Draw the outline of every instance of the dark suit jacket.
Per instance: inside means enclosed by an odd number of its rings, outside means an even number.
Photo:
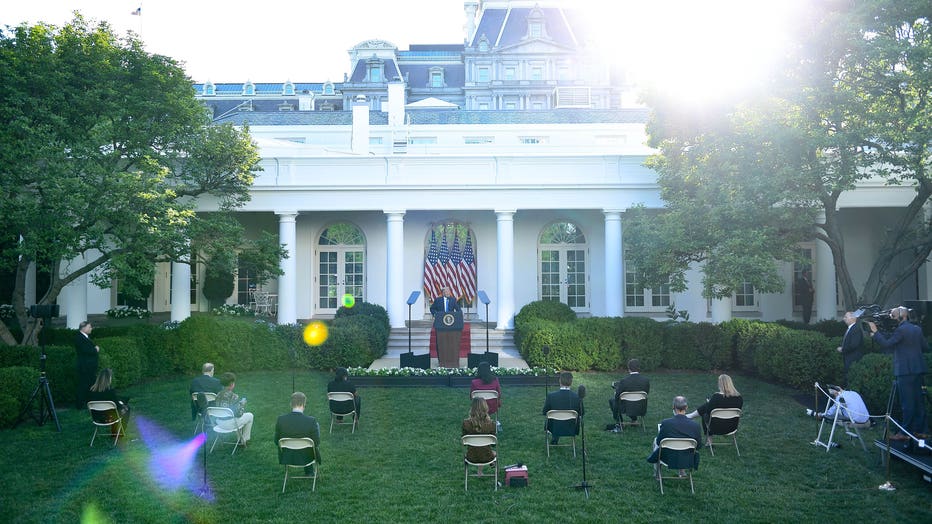
[[[909,322],[902,322],[892,334],[877,332],[873,337],[884,349],[885,353],[893,353],[893,368],[894,376],[901,376],[927,373],[927,366],[923,354],[927,346],[926,341],[919,327]]]
[[[277,448],[279,439],[284,438],[301,438],[310,437],[315,443],[314,451],[317,464],[321,464],[320,448],[320,437],[319,424],[315,418],[298,412],[292,412],[278,417],[275,428],[274,442]],[[291,450],[278,448],[279,464],[302,465],[307,464],[312,458],[308,450]]]
[[[445,312],[444,309],[444,297],[442,296],[436,298],[432,304],[430,308],[431,313],[434,315]],[[461,309],[455,297],[448,297],[449,301],[448,308],[449,312],[460,311]]]
[[[846,373],[852,364],[862,358],[863,354],[863,331],[858,323],[854,323],[846,332],[841,345],[844,363],[844,369]]]
[[[569,389],[561,389],[547,394],[542,414],[546,415],[547,411],[552,410],[573,410],[577,411],[578,415],[583,416],[583,406],[576,392]],[[579,430],[579,425],[577,421],[552,421],[548,419],[547,424],[547,428],[555,438],[562,436],[572,436],[578,434]]]
[[[610,404],[614,407],[616,406],[618,395],[624,392],[644,391],[649,394],[650,384],[649,378],[639,373],[630,373],[620,380],[615,383],[614,398]],[[639,416],[646,412],[646,401],[638,401],[636,402],[625,402],[615,408],[617,413],[628,414],[634,416]]]
[[[664,452],[664,462],[670,467],[676,469],[698,468],[699,457],[698,452],[703,443],[701,431],[699,425],[684,414],[678,414],[661,422],[661,426],[655,441],[657,445],[665,438],[691,438],[697,441],[697,452],[692,466],[687,462],[691,452],[672,452],[668,450]],[[659,448],[648,457],[647,462],[656,463],[658,459]]]
[[[348,380],[335,380],[328,383],[327,392],[348,392],[354,394],[354,401],[329,401],[329,407],[331,412],[337,414],[344,413],[348,413],[356,410],[358,415],[359,398],[355,397],[356,387],[353,383]]]
[[[189,389],[189,393],[206,392],[219,393],[223,388],[223,387],[218,379],[209,375],[203,374],[194,378],[191,383]],[[191,403],[192,419],[194,420],[199,410],[196,402],[192,399]]]
[[[77,364],[79,372],[89,370],[95,375],[97,371],[99,355],[95,344],[90,338],[79,331],[76,335],[75,340],[75,345],[77,356]]]

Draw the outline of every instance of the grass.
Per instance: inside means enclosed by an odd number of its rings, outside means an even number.
[[[205,500],[194,494],[203,479],[199,465],[181,477],[185,486],[171,490],[158,482],[149,461],[172,444],[192,438],[186,377],[129,388],[134,414],[129,441],[111,450],[105,440],[88,446],[93,429],[85,412],[59,409],[63,432],[29,421],[0,434],[0,522],[162,522],[291,522],[308,519],[326,522],[495,522],[504,518],[516,522],[662,522],[671,521],[762,522],[926,522],[932,510],[932,494],[916,470],[895,461],[892,465],[893,494],[876,489],[886,478],[875,447],[866,455],[855,442],[828,453],[809,445],[818,428],[786,389],[739,376],[735,383],[745,396],[746,413],[739,432],[740,458],[729,444],[718,446],[715,458],[703,451],[701,467],[695,475],[695,496],[684,482],[666,482],[662,497],[645,459],[650,450],[654,424],[669,415],[672,396],[683,393],[696,402],[714,391],[715,376],[695,373],[653,374],[647,433],[636,429],[620,435],[602,431],[611,418],[607,402],[613,374],[577,374],[577,382],[587,385],[588,480],[592,486],[590,499],[572,487],[582,480],[582,457],[574,459],[569,448],[557,448],[546,458],[542,429],[543,387],[515,387],[504,390],[499,456],[502,464],[522,462],[529,466],[530,488],[492,491],[490,479],[470,479],[470,491],[464,494],[460,424],[468,409],[467,390],[446,388],[364,388],[361,424],[354,436],[346,425],[327,434],[328,416],[324,391],[329,375],[303,372],[294,377],[296,389],[309,393],[308,412],[321,420],[323,465],[316,492],[310,492],[310,480],[290,480],[286,494],[281,493],[282,474],[272,440],[275,418],[288,410],[292,372],[240,373],[236,391],[249,398],[249,408],[255,415],[252,446],[231,456],[226,446],[209,455],[208,474],[213,500]],[[880,430],[864,433],[870,444]]]

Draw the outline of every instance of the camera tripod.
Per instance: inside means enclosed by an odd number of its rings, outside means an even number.
[[[43,343],[41,350],[40,363],[40,374],[37,385],[16,422],[14,428],[24,419],[27,413],[41,426],[50,418],[54,420],[58,432],[61,432],[61,427],[54,404],[45,369],[46,355]],[[34,413],[32,408],[33,404],[37,399],[39,403],[38,414]]]

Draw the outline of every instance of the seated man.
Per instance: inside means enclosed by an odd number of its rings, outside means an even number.
[[[628,414],[631,421],[634,422],[638,419],[636,415],[631,415],[628,413],[641,413],[645,407],[646,401],[628,402],[618,402],[618,396],[623,393],[628,392],[642,391],[649,394],[650,386],[650,380],[645,376],[640,374],[640,365],[638,359],[630,359],[627,364],[628,375],[613,384],[614,388],[614,392],[613,397],[609,401],[613,416],[613,420],[620,422],[623,415]],[[620,430],[619,424],[615,424],[613,430],[617,432]]]
[[[836,412],[840,405],[841,410],[838,414],[838,420],[843,421],[848,421],[860,424],[868,423],[870,419],[868,410],[861,396],[856,392],[846,390],[840,386],[834,385],[830,385],[828,390],[833,400],[824,413],[815,413],[807,409],[807,414],[819,418],[834,419]]]
[[[694,470],[698,468],[699,458],[698,451],[702,446],[702,435],[699,425],[687,417],[687,399],[683,396],[676,396],[673,401],[674,416],[663,420],[660,425],[659,431],[654,443],[653,453],[646,459],[650,463],[657,464],[659,456],[659,443],[666,438],[690,438],[695,440],[697,445],[694,462],[690,465],[677,455],[687,452],[681,451],[665,451],[664,462],[675,468],[680,469],[682,475],[684,469],[691,466]]]
[[[570,372],[561,372],[559,376],[560,389],[547,395],[542,412],[545,416],[549,410],[575,410],[579,416],[584,416],[582,405],[577,393],[570,389],[573,377]],[[546,428],[551,434],[552,444],[557,444],[560,436],[573,436],[579,434],[579,427],[578,420],[556,421],[547,419]]]
[[[294,392],[291,397],[291,412],[278,417],[275,428],[274,441],[278,450],[279,464],[302,465],[309,463],[313,458],[319,466],[321,462],[320,449],[320,433],[318,421],[312,416],[305,415],[304,411],[306,404],[306,395],[301,392]],[[298,450],[283,449],[278,446],[280,438],[311,438],[314,442],[314,456],[311,456],[309,449]],[[305,471],[308,475],[313,473],[312,467],[307,467]]]
[[[357,422],[360,414],[361,403],[361,399],[356,390],[356,386],[348,378],[348,370],[344,367],[338,367],[335,372],[335,376],[334,380],[328,383],[327,390],[328,393],[335,392],[347,392],[353,394],[353,401],[330,401],[329,410],[334,413],[349,413],[355,409]],[[338,416],[336,420],[342,420],[342,416]]]
[[[203,364],[202,369],[202,374],[194,378],[190,384],[189,391],[192,394],[202,392],[208,392],[216,394],[220,392],[223,388],[219,380],[214,377],[214,365],[208,362]],[[192,397],[191,404],[192,420],[195,420],[199,411],[199,407]]]

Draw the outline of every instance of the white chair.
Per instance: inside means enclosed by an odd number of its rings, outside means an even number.
[[[210,449],[211,454],[220,439],[222,435],[228,435],[235,434],[236,440],[233,444],[234,448],[231,454],[235,454],[236,448],[245,443],[242,431],[244,424],[239,424],[231,409],[226,407],[214,407],[212,406],[207,408],[207,415],[212,426],[212,430],[216,435],[214,442]]]
[[[466,435],[462,436],[462,443],[467,452],[469,447],[476,447],[497,446],[497,436],[489,434],[477,434],[475,435]],[[495,470],[494,477],[495,482],[494,488],[497,492],[498,484],[498,468],[497,455],[493,455],[493,458],[487,462],[472,462],[467,458],[469,453],[464,453],[464,459],[465,481],[464,489],[468,492],[469,466],[481,467],[493,465]],[[479,477],[478,470],[477,473],[473,477]]]
[[[312,488],[312,492],[316,490],[316,481],[319,475],[319,466],[316,460],[316,453],[314,447],[314,441],[310,438],[306,437],[304,438],[280,438],[278,444],[281,449],[302,450],[309,449],[312,459],[305,464],[294,465],[290,464],[284,465],[285,471],[283,486],[282,491],[284,494],[287,484],[288,478],[297,479],[313,479]],[[289,475],[290,468],[302,468],[302,470],[309,467],[313,467],[313,474],[300,476]]]
[[[195,422],[194,430],[195,434],[205,431],[205,420],[204,416],[206,412],[206,406],[199,406],[198,394],[203,394],[208,405],[216,400],[216,393],[210,392],[196,392],[192,394],[192,400],[199,408]]]
[[[271,300],[269,292],[256,290],[253,295],[255,303],[255,311],[256,315],[264,314],[265,315],[271,315]]]
[[[656,477],[660,485],[661,494],[663,494],[663,479],[669,479],[682,480],[688,478],[690,483],[691,492],[695,494],[693,483],[692,472],[695,467],[695,456],[698,444],[696,440],[689,438],[666,438],[661,440],[658,452],[658,461],[655,467]],[[663,476],[662,471],[662,465],[670,469],[683,470],[687,471],[686,477],[676,476]],[[667,455],[663,454],[666,449]]]
[[[572,420],[578,424],[578,413],[574,410],[549,410],[546,414],[548,421],[568,421]],[[563,438],[572,438],[572,444],[552,444],[551,442],[553,437],[549,429],[547,429],[545,425],[545,439],[548,459],[550,456],[550,447],[572,446],[574,459],[576,456],[576,438],[575,434]]]
[[[344,413],[337,413],[330,409],[330,432],[332,435],[332,431],[335,421],[337,425],[348,424],[352,424],[352,433],[355,432],[358,417],[355,408],[355,397],[353,393],[349,392],[328,392],[327,396],[328,400],[328,406],[330,406],[330,402],[349,402],[353,407],[351,411]],[[352,417],[351,421],[347,423],[347,417]],[[342,420],[337,418],[342,416]]]
[[[494,390],[476,390],[471,392],[471,399],[481,398],[487,401],[492,400],[497,400],[499,396],[498,392]],[[493,415],[497,423],[498,421],[498,410],[493,414]]]
[[[718,408],[711,410],[707,433],[707,445],[712,456],[714,456],[712,437],[717,435],[724,436],[732,436],[736,450],[737,457],[741,455],[737,444],[736,435],[742,412],[740,408]]]
[[[87,406],[95,429],[89,447],[93,447],[95,438],[100,428],[108,428],[112,436],[114,436],[113,447],[117,444],[118,440],[121,435],[125,436],[125,430],[123,424],[123,419],[115,402],[111,401],[88,401]]]
[[[616,402],[619,402],[619,416],[618,425],[622,432],[625,426],[641,426],[643,433],[645,430],[644,417],[646,416],[648,395],[645,391],[635,391],[633,392],[624,392],[618,395]],[[626,406],[624,413],[621,413],[621,406],[628,403],[634,403],[639,402],[637,410],[631,409],[631,406]],[[639,418],[635,421],[624,421],[624,416],[635,417]]]

